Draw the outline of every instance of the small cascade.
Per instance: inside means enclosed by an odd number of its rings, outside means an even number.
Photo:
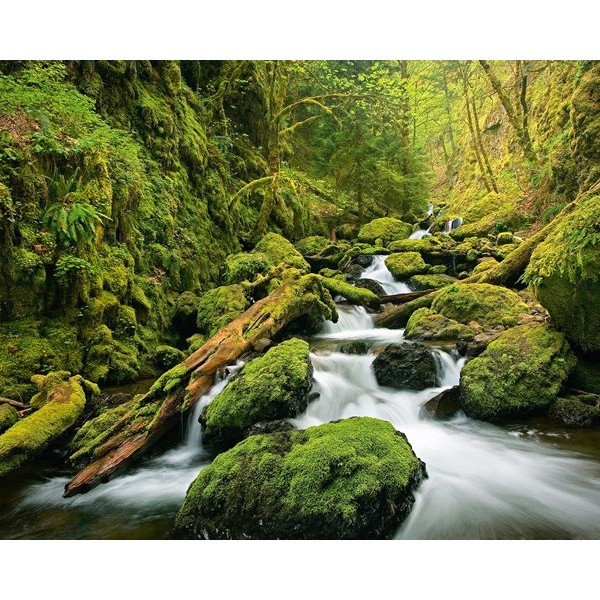
[[[374,280],[381,284],[386,293],[390,295],[394,294],[407,293],[412,291],[408,285],[404,283],[396,281],[385,265],[385,255],[374,255],[372,264],[364,270],[361,276],[362,278]]]
[[[426,229],[421,229],[414,232],[409,236],[409,239],[421,239],[424,237],[429,236],[431,235],[430,230],[433,225],[433,223],[431,223],[429,227]]]
[[[449,233],[457,228],[462,225],[463,221],[462,217],[459,217],[452,219],[445,222],[444,229],[444,233]]]

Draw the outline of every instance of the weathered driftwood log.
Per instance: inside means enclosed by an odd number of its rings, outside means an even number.
[[[79,472],[65,487],[65,497],[88,491],[100,483],[107,481],[125,469],[176,424],[180,423],[181,413],[186,411],[213,386],[216,373],[225,367],[232,364],[245,353],[259,347],[264,347],[264,339],[270,339],[285,326],[299,317],[308,316],[314,319],[323,318],[329,319],[336,318],[336,310],[330,294],[322,285],[322,278],[316,275],[299,276],[289,270],[277,291],[257,302],[227,325],[184,361],[159,378],[148,393],[132,404],[132,408],[98,438],[99,445],[91,451],[93,462]]]
[[[426,296],[436,290],[433,289],[429,289],[425,290],[403,293],[383,296],[379,298],[382,304],[387,303],[397,305],[405,304],[423,296]]]
[[[0,404],[8,404],[20,410],[26,410],[26,409],[30,408],[29,405],[10,399],[2,397],[0,397]]]

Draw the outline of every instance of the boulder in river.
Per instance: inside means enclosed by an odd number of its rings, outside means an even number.
[[[395,279],[400,280],[405,279],[417,274],[426,272],[428,268],[424,260],[418,252],[403,252],[389,255],[385,260],[385,264]]]
[[[373,368],[379,385],[400,389],[420,390],[437,385],[436,362],[430,349],[422,344],[410,343],[390,344],[379,354],[373,362]]]
[[[358,278],[353,284],[357,287],[364,288],[369,290],[375,294],[380,297],[386,295],[386,291],[380,283],[373,279],[363,278]]]
[[[385,245],[395,240],[408,239],[412,231],[412,226],[398,219],[387,217],[375,219],[362,226],[358,234],[358,241],[363,243],[374,244],[379,240]]]
[[[243,367],[239,374],[229,382],[223,391],[215,397],[202,413],[201,420],[204,427],[204,438],[207,443],[222,447],[230,447],[242,439],[245,431],[257,422],[294,417],[306,408],[308,401],[307,397],[311,387],[313,370],[310,360],[308,343],[299,339],[291,339],[271,348],[265,355],[254,359]]]
[[[454,416],[461,408],[460,401],[460,386],[455,386],[443,391],[427,402],[423,406],[420,413],[434,418],[440,420],[448,419]]]
[[[462,371],[460,381],[462,407],[467,415],[484,421],[501,422],[542,412],[555,402],[564,383],[576,364],[576,360],[564,335],[545,324],[532,323],[507,330],[491,343],[481,355],[466,363]]]
[[[413,491],[426,474],[425,465],[414,453],[407,439],[388,422],[368,417],[353,418],[312,427],[305,430],[251,436],[228,451],[217,456],[213,463],[202,471],[190,486],[185,501],[176,518],[175,537],[215,539],[390,539],[399,525],[409,513],[414,502]]]
[[[406,325],[405,335],[406,339],[417,340],[455,341],[456,340],[468,340],[473,338],[474,334],[473,330],[468,326],[446,317],[428,308],[424,307],[416,310],[410,317]]]

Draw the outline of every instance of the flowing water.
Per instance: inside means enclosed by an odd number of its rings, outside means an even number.
[[[405,343],[402,330],[376,328],[365,308],[341,306],[338,323],[325,323],[311,341],[311,358],[314,368],[314,390],[319,396],[291,423],[301,428],[362,414],[387,420],[407,436],[417,455],[426,462],[429,476],[416,491],[414,508],[395,536],[402,539],[515,538],[600,538],[600,447],[597,433],[528,426],[498,427],[470,419],[461,413],[449,421],[436,421],[423,415],[422,405],[444,389],[457,384],[464,361],[452,349],[432,348],[437,364],[438,386],[421,391],[395,390],[378,385],[371,366],[376,354],[390,342]],[[190,483],[211,458],[202,447],[201,429],[197,421],[202,408],[226,385],[228,379],[242,366],[240,362],[199,402],[190,418],[181,445],[146,461],[137,469],[81,496],[63,500],[62,491],[68,477],[47,466],[35,467],[4,486],[0,495],[0,538],[166,538]],[[363,274],[379,281],[390,294],[408,290],[407,286],[393,281],[380,256]],[[366,354],[346,354],[339,350],[352,340],[366,342]]]

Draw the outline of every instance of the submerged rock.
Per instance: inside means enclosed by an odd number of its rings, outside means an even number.
[[[246,430],[259,421],[273,420],[295,416],[304,410],[308,403],[307,396],[311,388],[313,368],[310,360],[308,343],[299,339],[291,339],[272,348],[264,355],[253,360],[244,366],[237,377],[231,380],[220,394],[216,396],[204,410],[201,416],[201,422],[204,427],[204,438],[207,443],[222,447],[230,447],[242,439]]]
[[[420,413],[423,415],[427,415],[439,420],[444,420],[452,417],[461,409],[460,400],[460,386],[455,386],[441,392],[422,406]]]
[[[575,366],[576,360],[564,336],[547,325],[535,323],[516,327],[508,330],[492,341],[483,353],[466,364],[461,373],[461,403],[466,415],[486,421],[497,422],[523,417],[543,411],[555,401],[566,379]]]
[[[406,343],[404,344],[390,344],[379,354],[373,362],[375,376],[379,385],[400,389],[422,390],[437,385],[436,363],[430,349],[423,344]]]
[[[201,472],[189,488],[185,501],[176,518],[175,533],[177,537],[213,539],[372,539],[391,538],[398,526],[408,514],[414,502],[412,491],[426,475],[425,466],[415,455],[405,436],[395,430],[390,423],[369,417],[356,417],[297,431],[252,436],[217,457],[212,464]]]
[[[600,426],[600,396],[595,394],[582,394],[580,395],[572,395],[558,398],[554,404],[550,407],[548,414],[550,418],[568,426],[583,427],[595,427]]]
[[[341,346],[339,350],[341,353],[353,355],[357,355],[367,354],[370,346],[366,342],[362,341],[352,341]]]

